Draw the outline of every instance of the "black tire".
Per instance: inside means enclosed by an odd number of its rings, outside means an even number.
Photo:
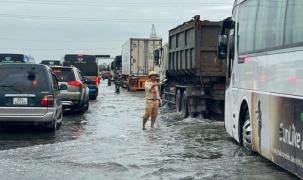
[[[250,117],[248,109],[246,109],[244,123],[242,127],[242,140],[244,148],[247,150],[250,155],[254,155],[255,153],[252,149],[252,131],[251,126]]]
[[[120,92],[120,87],[118,86],[115,87],[115,92],[118,93]]]
[[[203,119],[209,119],[210,117],[210,113],[207,111],[203,111],[202,114]]]
[[[162,106],[163,106],[167,103],[163,100],[165,99],[165,94],[161,92],[160,97],[161,95],[162,102]]]
[[[82,102],[77,109],[77,113],[78,111],[81,115],[82,114],[85,112],[85,105],[87,105],[83,102]]]
[[[88,99],[85,107],[85,110],[88,110],[89,108],[89,101]]]
[[[51,132],[55,132],[57,129],[57,124],[58,126],[57,120],[53,120],[52,122],[48,123],[45,125],[46,131]]]
[[[182,97],[181,92],[179,89],[176,94],[176,96],[175,100],[176,104],[175,103],[176,107],[176,111],[179,112],[181,111],[182,106],[181,101],[182,103]]]
[[[189,116],[188,107],[187,102],[187,98],[186,91],[183,92],[182,101],[182,106],[181,104],[182,112],[182,117],[184,118],[188,118]]]

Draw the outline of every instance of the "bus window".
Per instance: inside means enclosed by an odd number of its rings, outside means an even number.
[[[35,63],[34,58],[32,56],[28,56],[23,54],[0,54],[0,63]]]
[[[255,42],[255,50],[271,49],[277,47],[282,46],[283,44],[283,40],[284,18],[286,4],[286,1],[281,0],[279,1],[275,1],[267,0],[265,1],[260,1],[260,2],[257,15],[256,25]]]
[[[303,15],[303,1],[301,0],[291,0],[293,1],[288,1],[288,6],[285,25],[285,44],[288,45],[299,43],[302,43],[303,41],[303,23],[302,19]]]

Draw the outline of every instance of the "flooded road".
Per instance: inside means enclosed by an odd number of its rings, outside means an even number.
[[[100,86],[98,99],[90,102],[90,109],[82,115],[65,114],[61,128],[55,133],[49,133],[41,131],[36,128],[9,128],[0,131],[0,179],[27,179],[90,179],[94,180],[107,179],[239,179],[274,179],[278,180],[291,179],[297,179],[297,177],[259,156],[250,156],[246,154],[244,149],[237,144],[224,130],[224,125],[222,121],[205,120],[200,117],[183,119],[176,113],[174,108],[165,106],[161,108],[155,129],[150,129],[150,119],[147,123],[147,131],[142,131],[142,118],[145,108],[144,92],[128,92],[123,88],[119,94],[115,93],[114,86],[107,86],[107,81],[102,81]]]

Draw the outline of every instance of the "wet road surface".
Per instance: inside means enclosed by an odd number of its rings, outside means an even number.
[[[271,162],[259,156],[250,156],[246,154],[244,149],[237,144],[224,130],[224,125],[222,121],[205,120],[200,117],[182,119],[173,107],[165,106],[161,108],[155,129],[150,129],[150,121],[147,122],[147,131],[142,131],[142,118],[145,108],[144,92],[128,92],[123,88],[119,94],[115,93],[114,86],[107,86],[107,80],[101,82],[98,99],[90,102],[90,108],[84,115],[65,112],[61,128],[55,133],[44,132],[36,127],[13,127],[2,129],[0,133],[0,180],[17,179],[29,180],[34,179],[90,179],[94,180],[107,179],[211,179],[273,179],[280,180],[297,178]]]

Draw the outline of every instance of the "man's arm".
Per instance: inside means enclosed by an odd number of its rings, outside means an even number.
[[[151,92],[152,88],[153,88],[151,84],[147,81],[146,81],[144,85],[145,85],[145,90]]]

